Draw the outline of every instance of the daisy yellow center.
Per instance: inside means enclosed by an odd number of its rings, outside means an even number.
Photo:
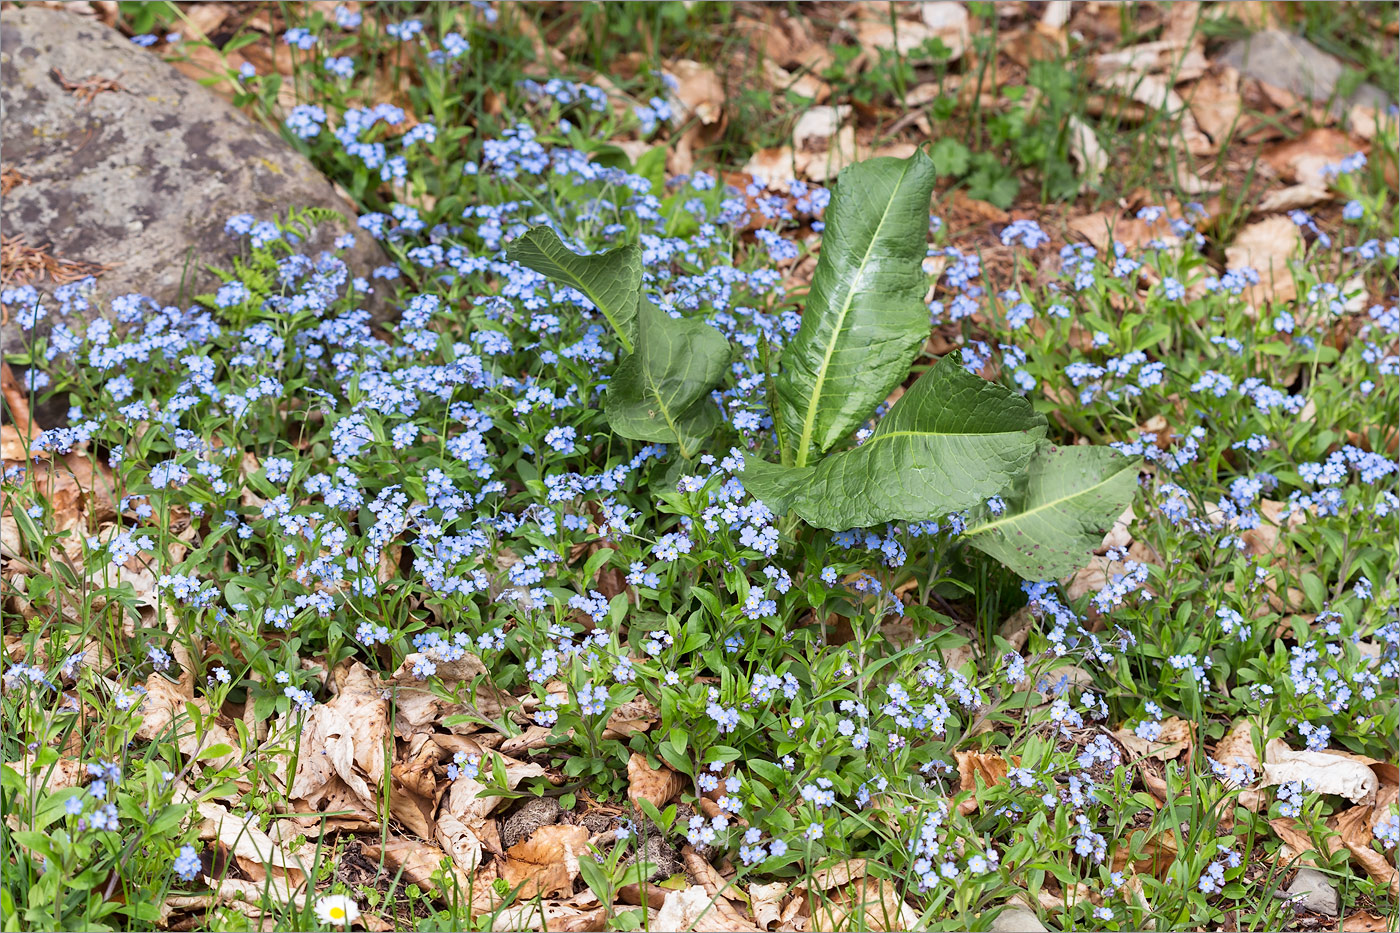
[[[330,917],[337,920],[342,919],[346,916],[346,912],[344,908],[339,906],[332,906],[329,910]]]

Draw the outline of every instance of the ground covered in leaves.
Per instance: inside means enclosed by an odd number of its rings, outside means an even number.
[[[424,9],[312,3],[296,14],[261,4],[87,5],[281,129],[362,207],[358,236],[378,239],[393,263],[370,270],[297,249],[324,217],[315,211],[227,218],[243,254],[214,290],[177,308],[130,295],[93,309],[82,273],[6,243],[4,319],[27,337],[4,367],[3,909],[6,929],[1158,929],[1387,929],[1395,927],[1400,647],[1396,452],[1400,362],[1394,109],[1307,98],[1218,62],[1223,43],[1256,29],[1318,29],[1306,4],[777,4],[769,6],[462,4]],[[1016,392],[1045,417],[1058,445],[1107,444],[1139,462],[1133,502],[1065,579],[1026,580],[967,543],[971,511],[830,533],[776,512],[744,487],[750,457],[775,459],[774,401],[764,384],[798,331],[839,169],[872,156],[909,157],[922,145],[940,174],[923,259],[930,334],[909,374],[852,444],[939,358]],[[580,253],[640,243],[643,289],[663,312],[717,329],[736,349],[707,404],[718,427],[699,450],[628,440],[608,429],[602,398],[623,349],[592,300],[507,258],[507,246],[544,224]],[[360,308],[372,290],[402,312],[382,329]],[[62,425],[41,423],[39,401],[67,412]],[[1379,51],[1362,78],[1392,80]],[[1384,53],[1395,11],[1371,30]]]

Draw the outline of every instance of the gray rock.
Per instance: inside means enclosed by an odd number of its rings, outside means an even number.
[[[1047,929],[1034,913],[1022,907],[1013,905],[1001,911],[993,920],[989,929],[994,933],[1044,933]]]
[[[554,797],[540,797],[528,800],[504,821],[501,831],[501,845],[507,850],[519,842],[529,839],[540,827],[558,822],[563,812],[559,801]]]
[[[1327,916],[1337,916],[1339,907],[1339,899],[1337,893],[1324,874],[1312,868],[1301,867],[1286,890],[1296,907]]]
[[[355,209],[303,155],[207,89],[107,26],[57,10],[30,7],[6,10],[0,26],[0,101],[5,121],[3,161],[29,177],[5,197],[0,216],[7,235],[23,237],[28,245],[52,244],[50,253],[64,259],[115,265],[98,278],[98,298],[137,292],[165,304],[189,304],[190,296],[208,291],[217,280],[204,265],[226,266],[239,244],[222,230],[228,216],[247,212],[262,220],[283,216],[289,207],[327,206],[348,218],[344,230],[325,229],[301,248],[314,256],[339,233],[354,228]],[[388,260],[370,235],[360,230],[346,259],[354,275],[365,275]],[[74,83],[95,76],[115,80],[123,89],[98,93],[87,103],[64,88],[57,74]],[[390,316],[386,304],[366,304],[378,321]]]
[[[1278,29],[1267,29],[1231,44],[1222,53],[1220,60],[1238,70],[1244,75],[1316,101],[1328,101],[1333,97],[1345,67],[1335,58],[1303,38]],[[1390,104],[1390,98],[1382,89],[1370,84],[1362,84],[1344,104],[1362,104],[1379,110]]]

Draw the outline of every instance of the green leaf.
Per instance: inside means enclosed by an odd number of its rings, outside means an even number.
[[[609,383],[604,412],[613,432],[634,440],[680,444],[682,457],[690,460],[703,440],[721,423],[720,410],[707,394],[723,377],[731,358],[728,341],[716,329],[698,320],[673,319],[648,300],[642,300],[638,314],[636,351],[620,362]]]
[[[949,354],[922,375],[899,400],[861,446],[827,457],[817,465],[807,486],[791,498],[793,510],[810,524],[837,531],[895,521],[920,521],[979,506],[989,497],[1007,493],[1024,472],[1046,430],[1046,422],[1025,399],[1000,384],[989,382],[963,369],[959,354]]]
[[[540,226],[531,229],[506,247],[508,258],[583,293],[605,317],[616,333],[623,347],[630,353],[634,347],[637,310],[641,295],[642,268],[640,247],[633,243],[601,253],[580,255],[567,248],[553,230]]]
[[[944,136],[933,145],[930,155],[938,175],[948,175],[961,176],[969,169],[970,151],[964,143],[952,137]]]
[[[742,479],[745,489],[757,497],[769,509],[779,516],[787,514],[793,500],[811,480],[815,467],[795,467],[769,463],[751,454],[746,454]]]
[[[1128,505],[1137,489],[1138,459],[1123,456],[1111,448],[1096,446],[1060,446],[1044,443],[1030,464],[1024,496],[1002,516],[967,528],[963,538],[1028,580],[1061,579],[1086,564],[1090,551],[1099,545],[1105,532]]]
[[[929,333],[929,315],[923,300],[929,283],[921,265],[926,253],[929,202],[937,173],[930,158],[921,150],[906,160],[877,157],[847,167],[839,174],[827,214],[822,247],[798,333],[782,353],[783,370],[776,380],[780,421],[785,434],[785,459],[805,467],[813,449],[824,453],[849,435],[907,374],[909,365]]]

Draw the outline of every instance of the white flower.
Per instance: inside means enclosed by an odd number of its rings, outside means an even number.
[[[356,902],[350,897],[343,895],[329,895],[318,900],[316,906],[316,913],[319,920],[324,924],[332,924],[347,927],[359,918],[360,910]]]

